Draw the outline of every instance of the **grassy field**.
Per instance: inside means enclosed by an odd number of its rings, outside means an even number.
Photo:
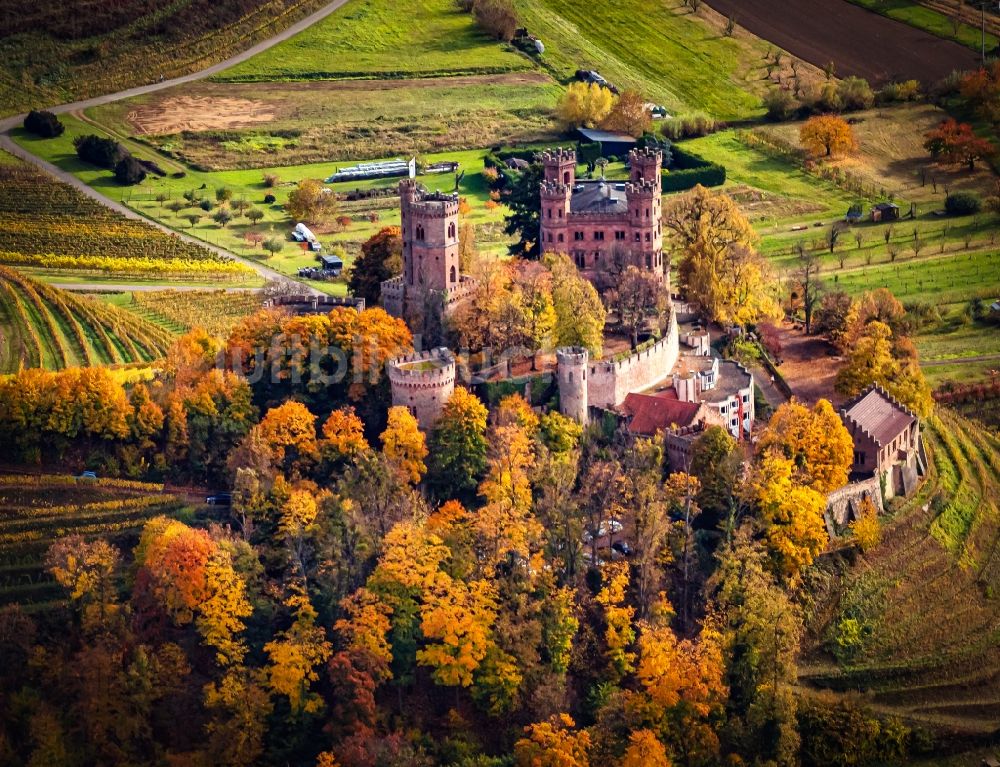
[[[327,0],[230,0],[208,4],[194,0],[132,0],[126,3],[82,3],[78,1],[46,0],[27,4],[13,0],[1,0],[0,17],[5,20],[0,31],[0,51],[5,65],[0,71],[0,114],[9,114],[127,88],[199,70],[267,38],[324,5]]]
[[[28,278],[16,270],[0,266],[0,333],[4,342],[0,350],[0,373],[14,372],[23,367],[44,367],[48,369],[60,369],[71,366],[149,362],[163,357],[174,337],[168,331],[125,310],[67,292]]]
[[[855,4],[896,20],[946,39],[952,40],[977,51],[981,49],[982,39],[980,27],[962,22],[954,23],[949,15],[911,0],[849,0]],[[991,50],[997,46],[1000,40],[988,32],[986,36],[986,50]]]
[[[876,709],[927,726],[977,734],[991,733],[1000,725],[1000,700],[997,695],[1000,672],[1000,603],[996,598],[1000,584],[1000,439],[944,407],[924,427],[932,468],[920,491],[896,509],[880,546],[859,558],[813,613],[810,629],[815,645],[799,676],[809,684],[841,690],[865,690]],[[860,630],[856,641],[837,644],[848,624],[844,621],[855,621]],[[826,653],[835,648],[840,663],[830,666]]]
[[[66,591],[54,581],[44,568],[44,556],[50,544],[65,535],[78,534],[89,538],[99,536],[109,539],[127,553],[135,543],[142,525],[156,515],[178,515],[184,512],[184,505],[171,495],[164,494],[162,485],[123,482],[114,480],[79,481],[70,476],[52,475],[44,476],[0,475],[0,606],[13,603],[21,604],[28,612],[42,611],[63,605]]]
[[[263,299],[255,293],[229,293],[221,291],[164,291],[109,294],[105,301],[116,303],[176,333],[184,333],[198,326],[211,334],[225,337],[239,321],[261,308]]]
[[[262,81],[361,78],[373,77],[394,78],[506,72],[533,68],[530,59],[496,42],[479,30],[470,14],[460,12],[453,0],[414,0],[406,5],[405,13],[394,3],[383,0],[353,0],[348,5],[307,30],[214,78],[218,81]]]
[[[88,115],[119,134],[133,135],[198,167],[216,170],[325,162],[375,156],[391,152],[409,155],[482,147],[486,136],[492,143],[529,142],[553,138],[558,131],[551,114],[561,89],[544,73],[530,72],[501,75],[398,80],[233,84],[203,82],[89,110]]]
[[[249,244],[244,237],[250,229],[269,235],[287,236],[294,223],[282,208],[288,194],[302,178],[326,178],[344,163],[331,162],[254,170],[207,172],[188,169],[182,179],[149,177],[141,186],[123,187],[114,180],[109,171],[98,169],[80,161],[72,148],[72,136],[105,132],[76,118],[67,117],[65,134],[57,139],[39,140],[15,131],[14,138],[25,147],[71,173],[105,195],[171,227],[244,256],[257,259],[286,274],[294,275],[299,268],[316,265],[315,255],[289,240],[283,250],[271,256],[258,245]],[[488,253],[503,252],[509,239],[502,234],[503,209],[488,210],[489,189],[482,175],[485,149],[426,155],[427,161],[456,160],[465,173],[459,185],[459,193],[472,207],[466,218],[474,224],[481,249]],[[342,203],[342,212],[353,219],[348,227],[316,231],[326,249],[340,245],[347,250],[346,266],[350,265],[361,244],[381,227],[399,223],[398,198],[388,196]],[[174,213],[168,207],[171,201],[183,201],[184,192],[197,193],[214,201],[216,188],[231,189],[234,199],[245,199],[265,215],[256,227],[240,216],[224,228],[212,220],[211,213],[190,205]],[[348,182],[331,185],[337,192],[376,188],[389,189],[399,183],[395,178],[363,182]],[[456,177],[452,173],[422,177],[420,182],[435,190],[453,190]],[[347,286],[342,282],[315,282],[316,287],[334,294],[344,294]],[[162,160],[154,150],[133,143],[128,145],[139,157]],[[280,183],[272,189],[264,186],[264,173],[277,175]],[[264,204],[263,197],[270,192],[277,198],[273,204]],[[192,225],[185,217],[189,215],[203,216]],[[162,203],[155,198],[165,195]]]

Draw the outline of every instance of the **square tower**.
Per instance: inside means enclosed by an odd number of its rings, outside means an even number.
[[[459,204],[458,195],[427,191],[409,179],[400,181],[402,254],[404,267],[403,279],[406,286],[416,292],[433,291],[445,292],[457,287],[460,281],[459,266],[459,245],[458,226]]]

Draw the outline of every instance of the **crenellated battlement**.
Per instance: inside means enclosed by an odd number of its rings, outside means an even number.
[[[456,360],[451,351],[443,346],[429,351],[417,352],[394,359],[386,363],[386,372],[390,382],[393,405],[406,407],[413,413],[422,429],[429,430],[454,392],[456,377]]]
[[[582,347],[561,347],[556,349],[557,362],[561,364],[564,363],[570,365],[585,365],[589,358],[589,354],[588,350]]]
[[[574,165],[576,162],[576,151],[570,148],[556,147],[558,148],[545,150],[540,155],[541,161],[545,164],[560,164],[572,162]]]
[[[555,181],[542,181],[540,187],[540,192],[543,198],[565,198],[572,188],[568,185]]]
[[[629,197],[634,197],[651,198],[657,195],[660,191],[660,184],[655,181],[639,180],[626,183],[626,192]]]

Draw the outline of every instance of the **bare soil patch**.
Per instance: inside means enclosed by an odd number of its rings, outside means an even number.
[[[173,96],[140,106],[129,112],[127,118],[136,135],[177,133],[183,131],[200,131],[245,128],[275,120],[275,109],[269,102],[236,98],[206,98],[186,96]]]
[[[970,49],[842,0],[811,0],[807,2],[788,2],[784,0],[709,0],[709,4],[718,12],[734,18],[738,24],[762,38],[778,45],[800,58],[819,67],[833,61],[838,76],[861,76],[876,85],[895,80],[917,79],[927,84],[943,78],[954,70],[970,69],[978,66],[978,57]]]
[[[779,327],[779,336],[782,347],[782,363],[778,369],[787,382],[796,398],[806,403],[814,403],[821,398],[827,398],[837,407],[845,399],[834,391],[835,376],[843,363],[836,354],[836,350],[824,338],[806,335],[802,327],[784,321]]]

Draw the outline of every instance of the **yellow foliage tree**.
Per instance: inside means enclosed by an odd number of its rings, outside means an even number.
[[[516,742],[514,752],[516,767],[589,767],[588,752],[591,746],[590,735],[585,731],[574,731],[575,722],[568,714],[562,713],[551,717],[548,721],[532,724],[524,728],[526,736]]]
[[[318,457],[318,444],[316,434],[315,418],[302,403],[291,400],[267,411],[259,426],[261,434],[273,453],[278,465],[294,471],[304,468],[304,464]]]
[[[473,675],[486,655],[491,642],[491,627],[496,617],[496,589],[486,580],[474,581],[467,586],[460,581],[445,577],[441,579],[425,594],[421,612],[421,631],[430,644],[415,654],[418,662],[433,669],[432,676],[440,685],[469,687],[473,681]]]
[[[323,699],[309,688],[319,678],[315,667],[326,661],[332,652],[332,646],[326,638],[323,628],[315,625],[317,614],[305,593],[298,591],[286,599],[286,605],[292,609],[296,616],[290,628],[279,633],[274,640],[263,646],[271,662],[268,668],[268,685],[273,692],[287,697],[293,712],[318,713],[323,707]]]
[[[638,138],[648,131],[651,125],[652,117],[650,110],[644,97],[637,90],[627,89],[615,101],[611,110],[601,124],[601,128],[609,131],[623,133]]]
[[[760,457],[749,481],[750,494],[764,527],[770,556],[777,572],[793,582],[803,569],[811,564],[815,557],[829,543],[823,515],[826,507],[826,497],[810,487],[797,484],[793,479],[794,467],[792,460],[773,450]]]
[[[119,551],[105,540],[88,542],[78,535],[71,535],[56,540],[49,548],[45,558],[46,567],[58,583],[69,591],[70,600],[82,606],[82,622],[85,628],[91,629],[104,625],[107,618],[116,613],[118,609],[114,578],[119,561]]]
[[[206,598],[199,606],[195,624],[205,644],[215,648],[217,662],[224,666],[241,663],[246,653],[246,644],[234,636],[245,629],[243,619],[252,615],[252,608],[246,594],[246,585],[242,577],[234,570],[231,554],[219,546],[208,559],[205,570],[207,583]]]
[[[363,423],[351,406],[331,411],[321,430],[323,437],[322,448],[325,454],[334,459],[349,459],[370,449],[363,433]]]
[[[631,733],[628,745],[619,767],[672,767],[672,763],[668,756],[665,748],[651,729],[641,729]]]
[[[414,485],[420,482],[426,470],[425,459],[428,454],[426,439],[415,418],[405,406],[394,406],[389,409],[387,426],[380,437],[383,446],[382,450],[389,463],[396,471],[403,481]]]
[[[614,95],[611,91],[596,83],[575,82],[570,84],[557,105],[557,116],[566,129],[581,128],[594,128],[601,124],[611,110],[614,103]]]
[[[388,639],[391,623],[392,608],[367,588],[361,588],[340,603],[345,615],[335,623],[335,629],[341,636],[358,665],[369,673],[376,683],[391,679],[392,648]]]
[[[850,525],[854,537],[862,551],[866,552],[878,546],[882,540],[882,528],[875,505],[867,495],[862,499],[857,517]]]
[[[607,313],[598,293],[590,281],[581,276],[568,255],[560,253],[546,253],[544,262],[552,274],[552,298],[555,315],[553,333],[556,346],[578,346],[588,349],[594,357],[600,357],[603,347],[603,336]]]
[[[607,647],[607,654],[613,670],[620,676],[633,672],[636,654],[629,649],[635,639],[635,631],[633,626],[634,608],[626,604],[626,591],[629,581],[629,564],[624,561],[607,563],[603,569],[604,583],[595,600],[603,609],[606,627],[604,636]]]
[[[759,452],[778,451],[791,460],[796,470],[796,479],[820,493],[827,494],[846,484],[853,461],[853,440],[829,401],[821,398],[811,410],[794,399],[776,409],[758,443]]]
[[[678,267],[679,284],[688,299],[698,304],[709,318],[722,324],[747,324],[780,317],[781,311],[777,300],[778,284],[767,262],[756,251],[758,237],[752,225],[734,201],[726,194],[713,192],[699,185],[691,191],[673,198],[664,208],[663,223],[668,238],[681,257]]]
[[[305,179],[300,181],[296,189],[290,192],[284,207],[288,215],[293,219],[310,223],[321,223],[329,220],[336,214],[338,206],[336,194],[324,187],[318,179]]]
[[[831,115],[820,115],[809,118],[800,130],[800,141],[803,147],[815,155],[829,157],[839,154],[854,152],[857,148],[857,143],[851,126],[843,118]]]

